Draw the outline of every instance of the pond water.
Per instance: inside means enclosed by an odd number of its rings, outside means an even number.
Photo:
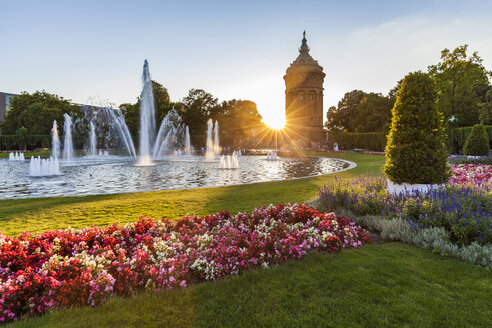
[[[109,194],[148,191],[222,186],[298,178],[332,173],[348,168],[350,164],[344,161],[325,157],[281,158],[272,161],[266,160],[265,156],[242,156],[238,158],[240,167],[236,169],[222,169],[219,160],[207,161],[201,156],[172,156],[165,160],[155,162],[154,166],[135,166],[133,160],[128,157],[109,156],[103,160],[92,160],[78,157],[72,165],[61,163],[61,175],[48,177],[29,177],[29,160],[21,162],[15,162],[0,158],[0,199],[5,199]]]

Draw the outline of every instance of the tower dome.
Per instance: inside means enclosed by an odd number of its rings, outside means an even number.
[[[305,145],[315,145],[321,142],[323,134],[323,85],[325,74],[322,67],[309,53],[310,49],[307,43],[306,35],[304,31],[301,45],[298,56],[287,69],[284,78],[286,86],[285,96],[286,98],[286,127],[291,134],[291,136],[298,144]]]

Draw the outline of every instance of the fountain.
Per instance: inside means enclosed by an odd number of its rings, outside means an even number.
[[[239,167],[239,163],[237,154],[235,152],[231,155],[225,155],[227,156],[222,155],[220,159],[220,168],[225,169],[238,169]]]
[[[63,159],[64,161],[69,163],[73,161],[73,153],[72,132],[72,120],[71,116],[65,113],[64,116],[65,120],[64,125],[64,142],[63,155]]]
[[[220,153],[219,136],[219,126],[218,121],[215,121],[215,128],[212,119],[209,119],[207,123],[207,135],[206,152],[205,156],[207,160],[212,160],[216,158]]]
[[[214,152],[217,157],[220,153],[219,136],[219,125],[218,121],[215,121],[214,134]]]
[[[160,160],[164,158],[166,154],[182,155],[184,151],[188,156],[187,148],[190,149],[189,140],[189,134],[188,127],[183,124],[181,117],[177,111],[173,107],[163,119],[160,126],[153,150],[153,160]]]
[[[207,135],[206,148],[206,152],[205,156],[207,160],[213,160],[215,157],[213,141],[213,136],[212,138],[213,132],[213,123],[212,119],[209,119],[207,123]]]
[[[9,161],[23,161],[25,160],[24,153],[20,152],[22,153],[14,152],[16,153],[13,152],[9,153]]]
[[[278,160],[278,157],[276,152],[274,151],[269,151],[268,150],[267,157],[266,159],[270,161],[274,161]]]
[[[56,160],[58,160],[60,153],[60,143],[58,134],[57,121],[55,120],[53,121],[52,134],[52,146],[51,157],[55,159]]]
[[[191,156],[192,152],[191,144],[190,139],[189,128],[190,127],[186,126],[185,133],[185,155],[190,156]]]
[[[59,164],[58,159],[51,157],[47,159],[42,159],[38,156],[39,157],[31,157],[29,169],[29,175],[37,177],[43,176],[47,176],[60,175],[61,173],[59,168]]]
[[[145,166],[152,165],[151,155],[152,151],[151,146],[154,142],[155,126],[155,114],[153,94],[152,83],[149,71],[148,62],[146,59],[144,63],[142,79],[143,87],[140,99],[140,138],[139,157],[137,165],[140,166]]]
[[[97,142],[95,130],[95,127],[92,121],[91,121],[89,125],[90,125],[89,147],[88,154],[86,155],[92,156],[96,156],[97,148]]]
[[[122,141],[124,146],[128,152],[131,157],[135,159],[136,158],[136,154],[133,141],[131,135],[127,126],[125,120],[124,116],[120,109],[116,108],[116,109],[109,107],[104,107],[102,110],[103,113],[111,118],[112,124],[112,128],[116,128],[117,131]]]

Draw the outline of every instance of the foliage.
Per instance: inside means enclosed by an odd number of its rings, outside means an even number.
[[[338,132],[334,131],[330,133],[330,139],[331,143],[338,143],[340,149],[363,149],[375,151],[382,151],[385,149],[386,141],[386,135],[382,132],[357,133],[351,132]]]
[[[60,135],[63,135],[63,126],[62,122],[64,122],[63,114],[67,113],[72,116],[74,122],[80,120],[84,120],[84,114],[78,105],[71,104],[69,100],[66,100],[59,96],[42,91],[37,91],[32,94],[25,92],[15,96],[11,100],[9,110],[1,127],[2,134],[12,135],[18,133],[19,128],[25,127],[30,134],[39,135],[50,135],[54,119],[57,120],[60,131]]]
[[[356,109],[356,114],[353,119],[356,132],[364,133],[365,132],[381,132],[389,128],[391,120],[391,110],[395,102],[394,98],[381,95],[380,93],[369,93],[360,102]]]
[[[408,194],[393,195],[386,192],[386,180],[384,176],[373,177],[361,177],[349,182],[337,184],[336,182],[326,186],[320,190],[319,201],[326,209],[334,210],[340,208],[344,208],[351,211],[357,216],[370,215],[376,215],[391,218],[397,217],[406,222],[411,228],[416,230],[433,227],[444,227],[450,234],[451,241],[458,244],[469,244],[475,241],[483,245],[492,242],[492,214],[490,210],[492,205],[492,198],[487,187],[483,188],[478,188],[454,186],[449,186],[444,190],[436,190],[423,194],[417,193],[415,197]]]
[[[93,306],[103,303],[112,295],[131,295],[138,291],[182,287],[201,281],[212,281],[225,276],[238,274],[247,269],[272,266],[294,259],[299,259],[312,252],[337,252],[344,248],[356,248],[368,241],[367,232],[342,217],[338,217],[333,213],[321,213],[304,205],[288,205],[274,206],[232,216],[226,211],[204,217],[185,217],[177,221],[145,219],[123,226],[116,224],[106,228],[88,228],[77,231],[72,229],[53,231],[32,235],[25,233],[14,239],[0,234],[0,322],[7,322],[30,315],[37,315],[54,308],[88,305]]]
[[[391,109],[394,103],[394,96],[384,96],[379,93],[366,93],[360,90],[354,90],[350,92],[347,92],[339,102],[337,107],[331,106],[327,112],[327,121],[324,126],[332,131],[336,131],[357,132],[361,133],[370,132],[382,132],[387,129],[391,120]]]
[[[457,155],[450,157],[448,160],[450,164],[473,164],[477,165],[481,164],[490,165],[492,166],[492,156],[483,157],[475,158],[468,158],[467,156]]]
[[[42,138],[42,148],[50,148],[50,143],[48,138],[47,137],[43,137],[45,138]]]
[[[348,210],[340,209],[339,213],[358,224],[373,231],[379,232],[384,240],[396,241],[400,241],[414,245],[418,247],[431,250],[435,253],[453,257],[491,269],[492,269],[492,244],[481,245],[477,242],[473,242],[468,245],[459,245],[451,242],[449,234],[443,227],[435,227],[419,229],[420,230],[411,229],[407,223],[398,218],[388,219],[384,217],[375,215],[356,216]]]
[[[345,93],[344,97],[338,102],[338,106],[336,107],[333,106],[328,109],[327,114],[327,120],[325,124],[325,127],[330,130],[349,131],[354,131],[356,127],[353,123],[353,119],[355,115],[357,107],[367,94],[360,90],[355,90]]]
[[[467,53],[468,44],[456,48],[452,51],[445,49],[441,52],[441,61],[436,65],[429,66],[429,72],[435,82],[437,89],[437,101],[439,110],[443,113],[445,122],[447,122],[454,117],[450,124],[454,127],[459,127],[470,126],[479,123],[479,104],[485,101],[486,92],[490,89],[490,84],[488,79],[490,72],[486,70],[482,64],[483,60],[479,57],[476,51],[470,57]]]
[[[444,183],[448,178],[449,174],[447,166],[447,155],[444,143],[445,137],[442,119],[442,115],[434,104],[434,89],[433,82],[427,74],[418,72],[407,74],[396,95],[397,99],[392,110],[392,121],[385,152],[387,156],[383,170],[391,181],[398,183],[423,184]]]
[[[492,88],[487,91],[484,102],[479,104],[480,109],[479,110],[479,120],[481,124],[486,125],[492,125]]]
[[[446,142],[448,148],[451,153],[456,154],[461,153],[465,144],[466,140],[471,132],[472,127],[463,127],[461,128],[447,128],[447,134],[448,136]],[[492,144],[492,125],[487,125],[489,126],[484,126],[486,132],[489,140],[489,144]]]
[[[43,139],[50,140],[50,135],[32,135],[28,134],[24,136],[20,140],[19,135],[0,135],[0,150],[24,150],[26,147],[28,151],[37,148],[43,147]],[[45,148],[49,148],[49,142],[48,140],[48,146]]]
[[[489,139],[487,134],[482,124],[475,124],[472,129],[466,140],[463,150],[464,154],[470,156],[488,156],[490,148]]]
[[[182,99],[183,106],[182,113],[183,123],[189,126],[191,140],[192,144],[201,147],[205,146],[206,138],[207,120],[213,116],[211,115],[217,115],[219,105],[218,104],[218,99],[213,97],[211,94],[201,89],[191,89],[188,95]]]
[[[220,139],[221,145],[226,146],[237,147],[250,145],[253,146],[257,135],[265,128],[262,122],[262,118],[258,111],[255,103],[247,100],[234,100],[224,101],[218,106],[217,111],[212,114],[212,119],[218,120],[220,131]]]

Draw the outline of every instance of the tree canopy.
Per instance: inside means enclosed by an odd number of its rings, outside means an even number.
[[[339,102],[337,107],[331,106],[327,112],[327,120],[325,127],[333,131],[362,132],[379,132],[388,127],[391,120],[391,109],[394,103],[394,95],[384,96],[379,93],[369,93],[359,90],[348,91]]]
[[[441,52],[441,60],[438,64],[429,66],[428,70],[436,85],[437,91],[437,102],[439,110],[444,114],[445,122],[450,122],[451,125],[459,127],[470,126],[479,123],[480,117],[480,104],[486,101],[486,93],[490,88],[489,77],[491,73],[485,69],[482,64],[483,60],[479,57],[477,51],[470,55],[467,54],[468,45],[464,45],[456,48],[452,51],[445,49]]]
[[[60,131],[63,134],[63,125],[64,119],[63,115],[66,113],[72,116],[74,122],[85,118],[80,106],[70,103],[70,101],[56,95],[48,93],[45,91],[37,91],[31,94],[24,92],[13,97],[10,104],[8,113],[5,117],[5,121],[1,123],[1,130],[3,134],[15,134],[19,133],[19,129],[23,127],[27,129],[27,133],[33,135],[50,135],[54,119],[57,120]]]

